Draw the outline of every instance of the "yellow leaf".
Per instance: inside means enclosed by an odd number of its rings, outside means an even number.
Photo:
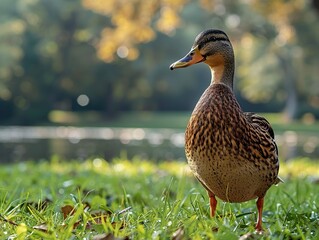
[[[24,239],[27,233],[27,226],[23,223],[22,223],[18,225],[16,229],[16,233],[18,237],[17,239]]]

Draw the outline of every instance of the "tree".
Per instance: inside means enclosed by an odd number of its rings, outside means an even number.
[[[10,91],[9,87],[10,79],[23,75],[23,69],[19,62],[23,56],[23,52],[21,46],[23,42],[22,37],[20,37],[24,34],[25,28],[25,24],[22,20],[17,17],[18,13],[17,10],[10,0],[3,0],[0,4],[0,12],[1,16],[0,29],[0,92],[0,116],[3,118],[9,118],[14,114],[12,109],[13,109],[12,103],[9,101],[13,96],[13,92]]]
[[[103,0],[83,0],[84,7],[108,16],[108,25],[103,31],[99,42],[96,47],[100,58],[108,62],[114,61],[116,55],[131,60],[138,58],[138,44],[155,40],[156,30],[169,35],[173,34],[178,27],[192,25],[196,20],[204,15],[208,23],[216,25],[221,22],[226,29],[234,39],[235,47],[244,46],[239,51],[238,60],[241,64],[238,69],[239,75],[239,87],[244,97],[253,102],[265,102],[274,99],[286,102],[287,119],[293,119],[300,116],[299,104],[305,95],[309,95],[307,102],[312,102],[312,98],[319,93],[311,89],[300,88],[305,80],[311,85],[316,85],[315,72],[302,63],[309,61],[314,67],[318,62],[317,53],[313,54],[313,46],[318,45],[319,39],[316,29],[318,18],[314,13],[311,3],[305,0],[297,1],[272,0],[267,2],[254,0],[248,1],[209,1],[205,0],[197,1],[197,5],[201,7],[190,22],[186,12],[190,4],[195,9],[194,2],[165,0],[144,2],[139,0],[129,1],[108,1],[107,5]],[[312,44],[305,44],[305,35],[311,35]],[[302,70],[302,74],[297,73]]]
[[[98,56],[102,59],[107,62],[113,61],[116,53],[121,58],[126,58],[130,60],[134,60],[139,56],[138,44],[145,43],[154,40],[156,35],[156,30],[170,35],[180,24],[181,20],[178,14],[186,3],[188,0],[162,0],[156,1],[152,0],[148,1],[134,0],[129,1],[119,0],[108,0],[107,2],[102,0],[82,0],[84,7],[107,16],[109,17],[107,26],[102,30],[100,39],[97,45],[98,52]]]
[[[48,113],[53,109],[60,109],[71,110],[74,100],[81,92],[85,92],[91,81],[90,67],[103,63],[96,57],[95,50],[92,45],[88,44],[96,28],[92,22],[98,22],[98,16],[95,15],[88,11],[83,11],[80,1],[53,1],[47,0],[38,2],[21,0],[13,3],[8,0],[4,10],[13,9],[9,14],[12,19],[13,23],[21,25],[19,32],[14,28],[9,31],[16,31],[18,45],[11,41],[7,41],[5,47],[9,54],[13,55],[17,52],[21,53],[9,63],[7,58],[8,65],[1,64],[7,73],[11,70],[12,74],[8,76],[7,80],[0,82],[5,85],[8,97],[2,97],[4,103],[12,106],[16,122],[20,124],[31,124],[34,120],[41,121],[47,121]],[[8,117],[12,124],[14,122],[5,113],[3,117]],[[5,31],[2,27],[1,31]],[[9,47],[13,44],[14,47]]]
[[[254,0],[252,3],[253,8],[270,22],[275,29],[277,34],[273,37],[273,43],[267,48],[267,52],[274,55],[281,71],[280,78],[284,80],[284,86],[286,98],[286,105],[285,109],[287,120],[295,119],[305,113],[307,110],[300,108],[307,103],[318,108],[318,104],[310,104],[315,101],[311,100],[319,94],[318,85],[315,71],[306,65],[314,66],[318,65],[318,58],[316,57],[319,52],[318,49],[312,47],[319,44],[319,32],[315,29],[319,21],[318,17],[309,1],[268,1],[266,2]]]
[[[0,35],[0,100],[1,122],[31,124],[37,121],[47,121],[49,112],[56,109],[70,111],[94,110],[101,112],[108,118],[115,117],[119,111],[136,110],[191,110],[199,96],[208,83],[203,81],[194,82],[193,79],[209,79],[209,71],[203,71],[204,65],[171,73],[168,69],[169,64],[186,53],[193,42],[195,35],[204,29],[213,27],[224,29],[228,34],[235,48],[237,78],[235,83],[237,95],[246,110],[246,104],[258,103],[259,111],[279,111],[285,106],[288,118],[300,117],[305,112],[315,110],[319,116],[319,106],[317,72],[319,50],[314,46],[318,46],[319,34],[316,27],[318,23],[318,14],[307,0],[286,1],[282,0],[263,2],[255,0],[246,1],[176,0],[145,1],[137,0],[126,1],[122,0],[78,0],[74,1],[52,0],[35,1],[25,0],[14,1],[4,0],[0,3],[1,22]],[[81,95],[89,98],[89,104],[85,106],[78,105],[77,98]]]

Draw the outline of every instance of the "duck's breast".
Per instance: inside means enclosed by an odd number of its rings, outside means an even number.
[[[266,132],[259,132],[249,123],[236,100],[232,92],[227,86],[220,84],[216,84],[216,86],[210,86],[204,93],[195,108],[189,121],[185,134],[185,150],[189,165],[194,174],[206,188],[212,192],[218,197],[225,201],[236,202],[240,202],[255,198],[264,194],[272,184],[272,179],[276,179],[278,171],[278,166],[275,166],[276,152],[269,137]]]

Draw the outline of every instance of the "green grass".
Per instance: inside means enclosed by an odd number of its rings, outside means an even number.
[[[98,112],[84,112],[80,113],[61,111],[51,111],[49,118],[52,124],[70,124],[76,126],[95,126],[118,127],[141,128],[174,128],[185,129],[190,116],[192,112],[121,112],[117,118],[105,120]],[[308,132],[319,132],[319,123],[318,121],[311,124],[305,124],[301,121],[290,122],[288,123],[284,121],[284,117],[282,113],[261,113],[260,115],[266,117],[273,127],[276,132],[281,132],[289,130]]]
[[[175,235],[176,239],[189,239],[237,239],[248,233],[253,233],[256,216],[255,202],[251,201],[239,204],[224,203],[219,201],[217,209],[217,217],[210,219],[209,214],[208,199],[204,190],[190,173],[185,163],[181,162],[165,162],[157,164],[136,159],[131,161],[115,159],[112,163],[108,163],[102,159],[94,159],[79,163],[74,161],[66,162],[59,162],[56,158],[50,161],[38,163],[28,162],[1,166],[0,171],[0,239],[95,239],[100,239],[107,234],[121,238],[140,239],[170,239]],[[277,187],[273,187],[268,191],[265,201],[263,218],[265,233],[257,238],[268,239],[319,239],[319,186],[318,182],[319,170],[318,162],[300,160],[286,164],[282,164],[281,173],[286,182]],[[70,207],[73,212],[67,212],[61,207]]]

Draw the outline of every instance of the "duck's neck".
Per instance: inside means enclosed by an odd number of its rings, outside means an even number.
[[[213,61],[211,61],[215,64],[208,64],[211,70],[212,75],[211,84],[211,85],[216,84],[223,84],[227,85],[230,89],[233,89],[234,66],[234,60],[233,56],[227,57],[223,55],[218,55],[216,56],[215,56]]]

